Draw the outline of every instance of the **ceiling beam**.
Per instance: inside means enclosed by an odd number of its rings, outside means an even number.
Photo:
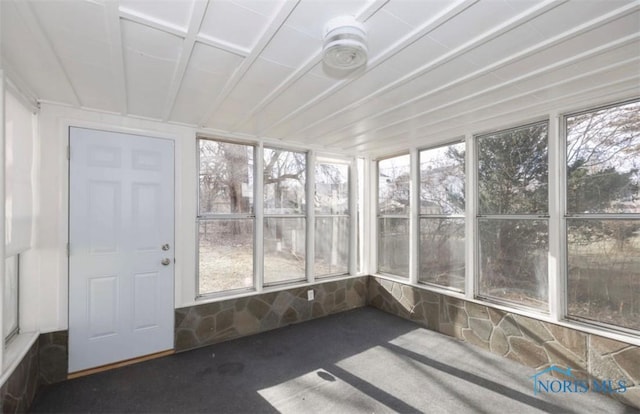
[[[104,3],[114,3],[114,5],[118,10],[121,18],[137,23],[180,37],[184,38],[188,35],[184,28],[161,20],[155,19],[147,15],[139,13],[122,6],[118,7],[117,2],[107,1]],[[197,8],[199,2],[196,1],[193,8]]]
[[[379,136],[371,139],[370,135],[365,141],[343,147],[346,150],[354,150],[375,142],[383,142],[385,143],[394,142],[390,137],[397,137],[413,135],[413,138],[409,138],[408,142],[415,142],[419,139],[424,139],[426,134],[418,131],[423,130],[427,130],[432,135],[437,133],[433,126],[440,124],[451,124],[453,120],[462,118],[466,116],[482,110],[496,107],[498,105],[521,98],[535,96],[535,94],[548,90],[554,90],[568,83],[609,72],[628,65],[638,64],[640,61],[640,56],[634,56],[634,57],[595,69],[582,72],[574,76],[551,83],[547,83],[540,87],[524,91],[518,94],[510,95],[506,98],[495,100],[483,105],[474,106],[470,110],[458,112],[454,115],[443,118],[439,117],[435,120],[423,123],[419,126],[398,131],[397,125],[390,125],[383,128],[393,130],[393,135]],[[598,84],[591,88],[586,88],[568,95],[564,95],[562,98],[579,95],[593,89],[601,88],[603,84]],[[519,110],[524,109],[538,105],[543,101],[543,105],[549,102],[555,101],[561,98],[557,98],[549,101],[543,100],[539,100],[534,104],[524,107],[518,105]],[[627,81],[634,79],[639,80],[640,75],[636,74],[628,77],[622,78],[617,77],[613,84],[622,80]],[[434,109],[432,112],[461,103],[459,102],[452,102]],[[483,94],[477,93],[472,97],[477,97]],[[499,117],[503,115],[499,114],[494,117]],[[640,34],[636,36],[640,40]],[[458,101],[467,100],[468,99],[462,99]],[[449,129],[457,128],[455,126]]]
[[[193,3],[188,30],[184,39],[179,61],[176,67],[172,81],[169,88],[162,119],[166,122],[170,117],[175,105],[176,99],[184,78],[188,64],[190,60],[195,44],[197,35],[199,31],[207,9],[208,1],[198,1]]]
[[[254,116],[266,107],[311,70],[322,61],[322,48],[319,43],[317,52],[307,60],[291,74],[278,85],[265,97],[256,105],[239,121],[234,125],[232,129],[236,129],[247,122]],[[378,11],[390,0],[376,0],[367,6],[356,15],[356,21],[364,22],[374,15]]]
[[[374,114],[367,115],[366,119],[371,120],[383,116],[408,105],[414,105],[419,101],[451,88],[499,69],[519,60],[533,55],[575,37],[636,11],[640,9],[640,4],[631,4],[582,24],[535,45],[514,54],[472,73],[396,105]],[[628,42],[635,40],[636,36],[630,36],[572,57],[559,62],[554,63],[534,72],[518,77],[516,81],[521,81],[530,76],[534,76],[545,70],[553,70],[561,65],[565,65],[596,53],[601,53],[607,49],[617,48]],[[325,131],[324,138],[315,137],[319,140],[324,140],[324,145],[332,145],[354,137],[349,135],[339,139],[331,139],[330,134],[335,134],[341,131],[345,131],[354,126],[364,118],[360,118],[329,132]],[[405,121],[423,115],[422,111],[404,120]],[[513,84],[514,80],[503,82],[499,87]],[[372,131],[379,128],[374,127],[361,132]]]
[[[372,70],[419,39],[470,7],[479,0],[460,0],[451,6],[442,13],[430,20],[395,43],[382,52],[376,57],[368,62],[364,69],[363,74]],[[276,127],[290,119],[307,110],[323,100],[333,95],[337,92],[345,87],[358,78],[348,78],[337,83],[303,105],[270,125],[259,133],[264,134],[269,130]]]
[[[213,101],[206,111],[200,122],[200,126],[204,126],[217,110],[222,103],[235,88],[275,35],[298,4],[300,0],[285,0],[265,30],[261,34],[259,39],[252,49],[250,54],[246,57],[230,78],[226,83],[222,90]]]
[[[533,19],[566,2],[566,0],[560,2],[555,0],[547,0],[537,4],[494,28],[477,36],[473,39],[428,63],[395,81],[387,84],[383,87],[356,101],[324,117],[304,126],[303,128],[292,133],[292,135],[297,135],[342,114],[347,111],[360,107],[367,102],[375,99],[381,95],[400,86],[410,82],[423,75],[451,61],[517,27]]]
[[[111,1],[106,1],[104,5],[106,13],[105,17],[107,30],[109,35],[111,48],[110,57],[111,66],[113,70],[117,90],[115,91],[121,114],[125,116],[128,112],[127,87],[125,72],[125,67],[123,46],[119,12],[117,2]]]
[[[637,96],[638,86],[638,79],[634,77],[627,77],[569,94],[545,102],[533,104],[525,107],[519,107],[502,112],[494,116],[466,125],[465,130],[485,131],[490,130],[510,122],[511,119],[517,119],[524,122],[547,115],[552,111],[562,113],[566,113],[585,106],[585,101],[600,103],[630,99]],[[388,154],[396,153],[400,150],[409,148],[424,144],[425,136],[418,138],[409,138],[398,136],[391,146],[388,142],[379,142],[373,146],[366,147],[366,143],[360,146],[358,153],[365,153],[373,158],[384,157]],[[463,134],[457,127],[448,122],[444,128],[438,129],[433,129],[433,134],[440,136],[462,136]],[[437,140],[432,142],[436,145],[450,143],[451,139],[447,141]]]

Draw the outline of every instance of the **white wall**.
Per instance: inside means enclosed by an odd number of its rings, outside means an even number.
[[[39,157],[36,170],[36,186],[34,247],[25,259],[22,275],[21,296],[21,330],[25,332],[32,331],[49,332],[68,328],[68,260],[66,250],[68,239],[68,163],[66,155],[69,126],[75,126],[175,139],[175,210],[176,214],[175,231],[176,258],[175,275],[175,306],[180,307],[194,303],[195,288],[195,241],[196,195],[196,131],[191,128],[138,119],[74,109],[55,105],[43,104],[39,115],[38,148]]]

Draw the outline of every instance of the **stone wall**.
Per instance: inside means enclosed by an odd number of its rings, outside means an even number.
[[[27,411],[34,399],[39,385],[39,374],[38,341],[35,341],[22,360],[8,379],[0,388],[0,401],[2,413],[22,413]]]
[[[176,309],[175,314],[175,348],[178,352],[269,330],[355,308],[365,306],[367,294],[367,276],[328,282],[307,287],[303,287],[240,298]],[[310,288],[314,290],[315,300],[307,301],[307,292]]]
[[[67,379],[68,371],[68,331],[58,331],[49,333],[41,334],[39,338],[39,370],[40,384],[45,385],[51,384],[63,381]]]
[[[631,385],[626,392],[613,395],[623,402],[640,409],[640,347],[586,333],[573,329],[495,309],[490,307],[442,295],[393,281],[370,276],[368,288],[368,304],[384,311],[413,321],[427,328],[473,344],[537,370],[541,370],[553,365],[572,368],[575,377],[583,379],[620,379]]]

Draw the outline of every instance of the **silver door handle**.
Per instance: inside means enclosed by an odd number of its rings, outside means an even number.
[[[161,262],[162,265],[166,266],[170,264],[171,262],[172,261],[168,258],[164,258]]]

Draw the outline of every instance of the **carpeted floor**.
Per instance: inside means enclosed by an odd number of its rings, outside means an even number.
[[[568,412],[575,413],[631,413],[636,411],[604,396],[593,393],[579,394],[545,394],[534,396],[532,378],[536,371],[470,345],[422,328],[410,322],[372,308],[362,308],[332,316],[151,361],[61,383],[42,390],[32,407],[32,412],[136,412],[153,413],[168,412],[185,413],[198,412],[221,413],[363,413],[367,412],[494,413]]]

